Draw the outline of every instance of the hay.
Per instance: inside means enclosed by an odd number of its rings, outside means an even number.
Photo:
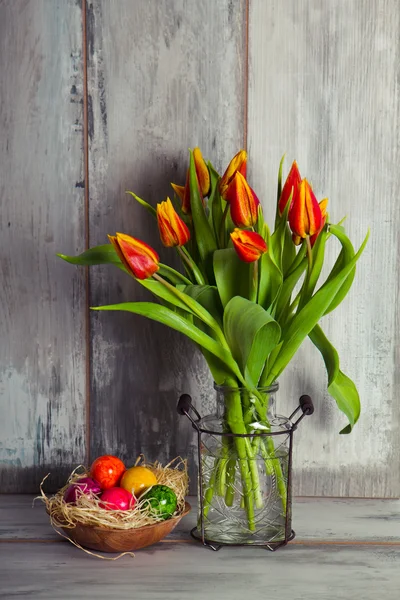
[[[90,476],[89,471],[81,465],[72,472],[65,486],[52,497],[47,497],[43,490],[43,485],[49,474],[45,477],[40,486],[40,498],[45,504],[53,527],[74,528],[77,524],[88,525],[121,530],[133,529],[158,523],[164,519],[151,513],[147,509],[149,502],[145,499],[139,500],[133,509],[125,511],[109,510],[100,507],[101,500],[93,496],[83,494],[78,497],[76,504],[67,504],[64,500],[64,493],[71,484],[86,476]],[[136,460],[135,466],[140,465],[148,468],[155,474],[158,484],[169,486],[175,493],[177,497],[177,508],[173,516],[179,516],[184,512],[185,504],[185,499],[188,489],[187,461],[178,457],[164,467],[158,462],[146,464],[143,455]]]

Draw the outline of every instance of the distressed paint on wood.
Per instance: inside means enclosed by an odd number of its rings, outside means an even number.
[[[2,308],[0,358],[0,489],[4,492],[35,492],[44,474],[53,471],[53,487],[61,484],[72,465],[85,459],[84,407],[85,372],[84,331],[85,309],[84,273],[72,268],[56,257],[56,252],[76,253],[84,249],[82,121],[82,40],[80,3],[73,0],[3,0],[0,4],[0,193],[1,219],[0,223],[1,269],[0,303]]]
[[[234,5],[230,2],[166,0],[150,3],[121,0],[117,3],[98,0],[88,3],[88,55],[90,203],[90,245],[105,243],[107,234],[122,231],[138,237],[155,247],[165,262],[174,262],[173,250],[162,249],[154,219],[124,193],[129,188],[154,205],[172,193],[168,182],[184,183],[189,147],[200,146],[206,157],[212,158],[218,168],[225,168],[225,164],[243,143],[245,1],[241,0]],[[186,420],[178,416],[175,409],[178,396],[184,392],[191,393],[204,412],[210,412],[214,396],[211,377],[200,355],[189,341],[170,329],[128,313],[91,313],[91,453],[93,457],[106,452],[116,453],[130,463],[142,451],[149,460],[168,461],[180,453],[190,458],[193,491],[196,486],[193,433]],[[91,306],[152,299],[142,288],[122,273],[109,267],[97,267],[90,270]]]
[[[293,528],[296,532],[295,543],[322,543],[323,541],[331,543],[389,543],[400,544],[400,500],[308,498],[296,498],[293,502]],[[9,540],[63,540],[51,528],[49,518],[41,501],[36,501],[32,509],[33,496],[0,496],[0,543]],[[188,497],[193,511],[182,520],[167,539],[190,541],[189,531],[196,525],[197,513],[197,497]]]
[[[198,544],[162,543],[137,552],[135,558],[125,557],[113,562],[96,559],[68,544],[28,544],[0,544],[0,576],[2,584],[0,597],[7,598],[22,596],[36,600],[75,597],[77,589],[80,599],[91,598],[108,599],[111,595],[119,600],[130,599],[134,596],[143,600],[179,600],[213,598],[226,598],[238,600],[248,597],[256,600],[274,595],[283,600],[324,600],[361,598],[365,600],[375,600],[384,594],[385,600],[398,600],[400,551],[399,547],[347,547],[323,546],[313,547],[291,546],[274,553],[254,548],[224,548],[216,554]]]
[[[326,374],[318,353],[311,343],[305,343],[293,364],[281,378],[280,413],[291,412],[300,393],[308,393],[315,399],[316,413],[301,424],[296,435],[294,461],[296,493],[306,495],[395,497],[400,495],[399,310],[399,255],[398,233],[400,225],[399,190],[399,90],[398,83],[400,52],[398,0],[364,0],[319,2],[315,0],[262,1],[252,0],[250,4],[249,51],[248,145],[250,156],[250,179],[264,205],[269,222],[273,223],[278,165],[282,153],[287,152],[286,169],[296,157],[302,173],[311,179],[318,198],[329,196],[329,215],[334,223],[348,214],[347,230],[358,248],[369,226],[373,232],[364,255],[360,260],[354,285],[346,301],[322,322],[327,334],[339,351],[342,369],[358,384],[363,408],[360,420],[350,436],[337,435],[345,421],[326,392]]]

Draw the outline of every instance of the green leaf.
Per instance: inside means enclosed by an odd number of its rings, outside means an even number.
[[[70,256],[62,254],[56,254],[62,259],[72,264],[89,266],[93,265],[108,264],[113,264],[123,270],[126,271],[117,254],[112,244],[104,244],[89,249],[77,256]]]
[[[217,248],[217,246],[213,231],[208,220],[200,193],[193,154],[190,150],[190,165],[189,172],[190,194],[191,210],[196,237],[197,246],[202,261],[203,261],[206,273],[210,283],[213,283],[213,271],[212,267],[213,253]]]
[[[234,296],[249,297],[250,265],[240,260],[236,252],[233,248],[217,250],[214,254],[214,270],[215,278],[218,290],[224,308]]]
[[[335,400],[339,409],[345,414],[349,421],[349,425],[340,432],[341,434],[350,433],[358,419],[360,414],[360,401],[357,389],[353,381],[340,370],[339,357],[336,350],[326,337],[320,326],[316,325],[309,335],[310,339],[320,352],[323,358],[326,368],[328,376],[328,392]]]
[[[259,261],[260,276],[259,285],[258,303],[266,309],[269,309],[278,295],[281,289],[283,277],[281,272],[270,256],[269,252],[265,252]]]
[[[343,283],[352,271],[358,259],[361,255],[365,247],[369,236],[369,231],[360,248],[356,254],[331,281],[325,283],[316,293],[301,311],[294,317],[286,331],[283,332],[283,338],[284,342],[280,352],[275,362],[271,367],[269,378],[270,381],[274,381],[280,374],[289,362],[296,352],[304,339],[317,324],[320,319],[331,304],[332,299],[339,290]]]
[[[217,288],[213,286],[203,285],[192,285],[188,286],[182,286],[182,290],[187,294],[199,302],[216,320],[222,326],[222,320],[223,310]],[[227,369],[225,364],[218,358],[203,348],[200,348],[212,374],[214,380],[217,385],[223,385],[228,378],[231,377],[231,372]],[[194,323],[203,331],[207,330],[202,322],[197,319]],[[208,330],[210,335],[215,339],[215,335],[212,330]]]
[[[167,308],[163,306],[149,302],[128,302],[124,303],[97,307],[90,307],[95,310],[126,311],[140,315],[161,323],[169,327],[182,333],[216,357],[224,364],[227,370],[235,375],[240,377],[241,374],[237,364],[229,351],[222,346],[214,339],[202,331],[189,321]]]
[[[183,287],[182,291],[195,300],[209,312],[219,324],[222,328],[223,320],[223,309],[218,291],[216,286],[202,285],[190,285]]]
[[[214,168],[210,162],[208,162],[207,165],[209,169],[211,184],[211,190],[208,202],[209,212],[209,218],[211,221],[216,241],[218,242],[221,227],[223,212],[219,190],[219,183],[220,177],[218,173]]]
[[[288,214],[291,204],[292,192],[291,194],[284,212],[270,239],[270,246],[269,250],[272,258],[280,269],[282,271],[283,260],[283,256],[285,245],[285,240],[288,226],[287,223]],[[293,242],[290,236],[290,247],[294,252],[292,262],[295,256],[295,250]],[[285,256],[285,264],[288,263],[288,258]],[[292,252],[288,250],[287,252]]]
[[[280,338],[280,328],[277,322],[260,306],[244,298],[235,297],[230,300],[225,309],[223,319],[225,336],[233,355],[247,381],[253,385],[257,385],[269,354],[278,343]]]
[[[307,267],[307,260],[304,253],[301,261],[299,261],[295,269],[284,279],[278,300],[276,312],[278,322],[282,323],[286,322],[286,315],[291,299],[293,291],[296,285]]]
[[[334,235],[339,240],[342,245],[342,250],[337,261],[336,262],[328,279],[335,275],[335,273],[354,257],[355,252],[352,244],[350,240],[347,236],[343,227],[335,225],[330,225],[329,229],[330,233]],[[324,313],[325,315],[332,311],[340,304],[347,294],[353,282],[357,268],[355,267],[336,294],[328,308]]]
[[[157,213],[155,208],[145,201],[139,197],[131,191],[126,191],[125,193],[129,194],[151,214],[152,216],[156,217]]]
[[[284,154],[281,159],[279,166],[278,175],[277,196],[276,208],[275,225],[275,229],[276,229],[281,218],[282,218],[279,213],[279,202],[282,191],[282,177],[283,165],[285,158],[286,155]]]
[[[180,284],[189,284],[192,282],[181,273],[172,268],[160,262],[158,274],[167,279],[175,285]]]
[[[312,266],[310,274],[307,270],[307,275],[303,287],[302,287],[300,299],[298,307],[298,313],[312,296],[319,278],[324,262],[325,252],[325,248],[327,237],[327,231],[325,226],[319,235],[312,250]]]

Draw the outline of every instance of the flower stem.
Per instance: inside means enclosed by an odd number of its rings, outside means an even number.
[[[177,250],[182,259],[188,266],[191,271],[192,271],[197,284],[201,285],[205,285],[205,281],[203,276],[200,270],[190,255],[187,249],[184,247],[177,246]]]
[[[257,304],[258,298],[259,271],[258,260],[255,260],[250,266],[250,284],[249,288],[250,290],[249,299]]]
[[[225,224],[228,212],[229,212],[229,203],[226,203],[226,204],[221,221],[219,235],[219,244],[220,248],[225,248],[226,243],[225,236]]]

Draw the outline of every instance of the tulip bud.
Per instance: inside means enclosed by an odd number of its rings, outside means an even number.
[[[189,175],[189,170],[187,170],[187,173],[185,186],[180,186],[175,184],[171,184],[175,192],[180,199],[182,203],[181,208],[184,214],[191,214],[190,203],[190,198]]]
[[[327,214],[327,210],[328,199],[326,198],[322,200],[321,200],[319,204],[319,206],[321,210],[321,224],[319,230],[313,235],[310,238],[311,247],[314,245],[316,240],[318,236],[322,230],[326,222]]]
[[[210,176],[208,168],[203,158],[200,148],[196,147],[193,151],[193,155],[197,177],[199,185],[199,188],[204,199],[209,193],[210,189]]]
[[[260,203],[255,193],[251,188],[242,174],[237,170],[227,190],[225,199],[230,205],[231,216],[234,223],[237,227],[252,227],[256,224],[258,216],[258,208]]]
[[[240,150],[232,159],[229,164],[226,170],[219,183],[219,188],[220,194],[222,198],[226,199],[226,195],[229,185],[235,176],[236,172],[240,172],[246,178],[247,154],[245,150]]]
[[[282,215],[284,212],[288,202],[291,194],[292,194],[292,205],[298,193],[300,182],[301,184],[301,178],[299,170],[296,161],[294,161],[287,177],[281,193],[278,206],[279,210],[279,214]]]
[[[190,233],[188,228],[184,222],[176,212],[172,204],[171,200],[167,197],[166,201],[157,204],[157,219],[161,240],[165,247],[183,246],[190,240]]]
[[[197,147],[193,151],[193,155],[199,188],[202,198],[208,195],[210,191],[211,182],[208,168],[202,156],[201,150]],[[185,187],[170,183],[176,194],[180,199],[182,203],[181,209],[184,214],[191,214],[190,201],[189,170],[188,168],[187,173]]]
[[[311,187],[306,179],[303,179],[300,184],[298,192],[295,197],[289,212],[289,224],[294,235],[304,239],[308,236],[313,236],[320,229],[322,218],[321,209],[313,192]]]
[[[116,233],[116,236],[107,236],[114,247],[122,263],[131,274],[138,279],[146,279],[152,276],[159,268],[159,257],[155,250],[144,242],[126,234]]]
[[[242,230],[237,228],[230,234],[235,249],[240,259],[245,262],[256,262],[267,250],[267,245],[263,238],[258,233],[250,231]]]

